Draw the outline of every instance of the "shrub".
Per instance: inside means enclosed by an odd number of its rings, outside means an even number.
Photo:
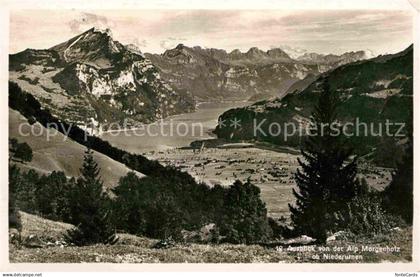
[[[295,233],[293,229],[287,221],[287,220],[283,215],[281,218],[277,219],[277,220],[270,217],[268,218],[270,227],[272,229],[273,235],[273,239],[278,239],[287,238],[285,239],[291,238],[295,236]]]
[[[369,189],[365,181],[362,181],[362,186],[363,188],[353,200],[348,204],[346,209],[337,214],[337,216],[340,220],[341,224],[339,224],[338,229],[346,230],[355,235],[359,236],[370,237],[382,234],[388,233],[390,229],[401,223],[400,219],[388,213],[383,207],[381,194],[376,191]]]
[[[16,209],[24,211],[32,214],[36,214],[48,219],[66,222],[70,222],[69,207],[69,202],[72,201],[71,196],[69,196],[69,189],[74,182],[74,179],[67,180],[67,178],[63,172],[55,172],[55,171],[48,175],[39,175],[35,170],[21,171],[16,165],[10,164],[9,167],[9,197]]]
[[[174,198],[170,195],[163,193],[159,193],[156,197],[153,205],[151,205],[147,208],[146,219],[147,223],[145,233],[152,237],[161,238],[165,239],[170,238],[177,240],[179,240],[182,238],[181,233],[182,228],[184,224],[183,212],[177,204]]]
[[[13,138],[9,140],[9,150],[11,155],[13,159],[18,159],[24,162],[29,162],[32,160],[33,156],[32,150],[31,148],[27,143],[23,142],[24,143],[19,143],[17,139]]]
[[[139,178],[135,173],[131,172],[120,179],[118,185],[112,190],[116,197],[113,202],[113,216],[114,222],[117,228],[133,234],[142,235],[161,239],[165,239],[169,237],[176,239],[180,238],[180,233],[182,229],[191,229],[198,228],[202,224],[209,220],[209,212],[205,209],[206,205],[205,197],[200,198],[200,188],[197,184],[196,192],[192,186],[180,183],[181,181],[152,177],[147,177]]]
[[[217,225],[220,231],[220,235],[224,237],[224,241],[232,243],[242,243],[249,244],[257,242],[262,242],[268,240],[271,236],[271,229],[268,223],[266,205],[260,200],[260,189],[248,181],[244,183],[237,181],[231,186],[227,190],[224,197],[224,201],[222,210],[223,212],[217,220]]]
[[[153,177],[138,178],[134,173],[130,173],[126,176],[121,178],[118,185],[113,190],[115,197],[113,204],[113,214],[114,222],[117,228],[133,234],[144,235],[155,238],[164,239],[171,238],[177,240],[182,240],[182,233],[199,229],[207,224],[216,223],[213,231],[215,232],[213,242],[219,241],[219,235],[232,243],[252,243],[267,240],[272,233],[268,223],[265,206],[260,197],[260,190],[249,182],[243,184],[238,181],[228,188],[224,188],[220,186],[215,186],[211,189],[206,186],[194,185],[188,185],[179,180],[171,180]]]

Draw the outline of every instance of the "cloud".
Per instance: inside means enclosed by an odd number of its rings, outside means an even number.
[[[82,12],[76,11],[59,11],[52,13],[44,10],[32,11],[16,11],[11,14],[11,49],[20,50],[27,48],[48,48],[92,27],[111,28],[116,39],[125,44],[135,44],[145,52],[158,53],[173,48],[179,43],[231,50],[236,48],[247,51],[251,47],[256,46],[264,50],[282,45],[305,49],[310,52],[329,53],[336,53],[370,48],[377,54],[402,50],[412,42],[412,15],[402,11],[368,10],[322,10],[318,11],[270,10],[130,10],[103,10]],[[294,51],[299,54],[298,49],[290,49],[289,53]]]
[[[296,47],[288,45],[283,45],[277,46],[274,45],[270,46],[271,49],[280,47],[279,48],[286,52],[289,56],[293,58],[297,58],[309,52],[309,51],[300,47]]]
[[[162,48],[166,50],[172,49],[177,46],[177,45],[183,41],[187,41],[185,40],[187,39],[183,38],[169,37],[161,41],[160,42],[161,49]]]
[[[105,29],[106,28],[110,28],[114,27],[113,21],[109,21],[107,17],[94,14],[90,13],[81,13],[81,14],[80,18],[71,20],[68,24],[70,29],[73,33],[79,33],[94,26],[96,27]]]
[[[148,44],[147,40],[144,39],[140,41],[138,38],[134,38],[132,42],[131,43],[139,47],[146,47]]]

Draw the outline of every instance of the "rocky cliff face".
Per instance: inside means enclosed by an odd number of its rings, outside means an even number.
[[[328,57],[314,61],[307,59],[297,60],[292,58],[279,48],[263,51],[255,47],[250,48],[247,52],[243,53],[237,49],[229,53],[224,50],[211,48],[190,47],[180,44],[175,48],[167,51],[161,55],[151,54],[145,54],[161,71],[162,76],[172,85],[178,89],[190,93],[198,100],[257,100],[283,96],[290,86],[296,82],[303,80],[308,76],[316,76],[337,66],[348,62],[363,59],[362,51],[358,53],[347,53],[341,56]]]
[[[25,90],[31,93],[47,108],[54,114],[67,121],[82,125],[87,121],[107,128],[111,122],[121,123],[124,119],[131,125],[135,125],[141,122],[150,122],[173,114],[193,111],[194,105],[191,96],[176,90],[169,84],[162,79],[157,68],[134,46],[125,46],[113,39],[109,30],[99,30],[94,28],[63,43],[46,50],[38,50],[28,49],[24,51],[10,56],[10,80],[17,83]]]

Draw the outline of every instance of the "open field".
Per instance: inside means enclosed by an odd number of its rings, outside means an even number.
[[[269,215],[276,218],[282,216],[288,217],[289,213],[287,204],[295,202],[292,194],[292,190],[295,185],[294,177],[298,164],[297,159],[299,156],[297,151],[275,151],[258,148],[251,145],[237,144],[235,149],[235,144],[229,144],[221,147],[207,148],[201,151],[192,149],[171,149],[163,151],[144,153],[148,158],[157,160],[163,164],[176,166],[188,172],[198,180],[203,181],[209,184],[220,184],[226,186],[230,185],[236,180],[246,181],[249,177],[253,184],[257,185],[261,190],[262,199],[265,201],[268,209]],[[391,173],[390,169],[372,167],[365,164],[360,166],[364,169],[361,175],[365,177],[370,185],[378,189],[381,189],[388,184],[391,179]]]
[[[261,189],[262,197],[266,203],[271,216],[277,217],[288,213],[287,204],[293,200],[291,192],[294,184],[292,173],[296,168],[297,164],[296,155],[262,150],[255,148],[227,149],[212,148],[208,148],[199,153],[195,153],[190,149],[174,149],[161,152],[154,152],[145,154],[148,158],[157,160],[165,165],[170,164],[177,166],[187,171],[198,180],[203,181],[209,184],[220,184],[226,186],[230,185],[236,180],[246,181],[248,178]]]

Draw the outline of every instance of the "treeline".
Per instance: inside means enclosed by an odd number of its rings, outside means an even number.
[[[9,82],[9,107],[20,112],[24,116],[28,119],[29,123],[39,122],[43,127],[52,127],[57,128],[57,130],[80,144],[90,148],[111,158],[119,162],[124,164],[131,169],[142,173],[149,176],[156,176],[164,178],[175,178],[189,180],[190,183],[195,181],[188,173],[182,172],[170,166],[166,167],[156,161],[152,161],[141,155],[130,153],[113,146],[108,142],[89,134],[85,131],[77,126],[60,120],[53,116],[48,109],[44,109],[36,98],[29,93],[25,92],[15,82]]]
[[[138,177],[134,171],[121,178],[111,191],[105,192],[97,163],[93,159],[93,151],[87,149],[79,178],[67,178],[63,172],[53,172],[47,175],[41,175],[33,170],[22,171],[12,161],[9,165],[9,174],[10,200],[9,204],[11,226],[17,226],[16,210],[20,210],[51,219],[73,224],[78,227],[67,234],[68,241],[78,245],[86,245],[96,243],[111,243],[116,240],[115,235],[116,231],[162,239],[171,238],[178,241],[184,240],[182,232],[197,230],[207,224],[215,224],[213,242],[249,243],[267,241],[271,235],[265,204],[260,200],[260,189],[249,182],[243,183],[238,181],[226,188],[219,186],[209,187],[203,184],[189,183],[185,180],[148,177]]]
[[[48,110],[42,109],[41,105],[32,95],[21,90],[17,84],[9,82],[9,106],[18,111],[32,123],[37,121],[45,127],[55,125],[62,134],[67,132],[68,137],[125,165],[135,171],[143,173],[146,177],[138,178],[134,172],[122,178],[111,192],[116,198],[112,201],[106,201],[113,225],[117,229],[126,232],[158,238],[172,237],[179,238],[181,230],[193,230],[199,228],[208,223],[216,223],[225,241],[241,243],[248,243],[265,240],[270,232],[264,203],[260,200],[260,189],[249,182],[243,184],[239,181],[227,189],[217,185],[211,188],[205,184],[196,182],[192,176],[174,167],[169,166],[165,167],[156,161],[151,161],[141,155],[129,153],[113,146],[97,137],[89,135],[79,127],[70,125],[55,118]],[[38,213],[42,216],[78,225],[79,221],[74,219],[76,215],[68,212],[69,208],[63,208],[57,213],[53,207],[42,207],[40,203],[42,195],[47,195],[51,201],[64,197],[63,205],[74,202],[78,203],[80,199],[73,195],[68,194],[68,189],[76,186],[78,180],[72,179],[65,181],[62,177],[59,183],[54,180],[65,174],[55,172],[46,176],[39,176],[31,170],[26,173],[13,173],[17,180],[10,180],[19,186],[17,200],[25,211]],[[227,215],[226,210],[237,210],[241,215],[234,214]],[[258,207],[249,206],[249,202],[257,203]],[[226,221],[231,227],[223,227]],[[60,189],[56,189],[55,184],[60,184]],[[29,195],[18,195],[26,191]],[[246,198],[238,200],[241,195]],[[253,224],[254,219],[257,223]]]

